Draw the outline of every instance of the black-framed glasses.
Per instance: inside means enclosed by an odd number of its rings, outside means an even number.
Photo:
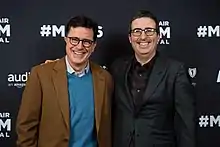
[[[67,37],[69,40],[70,44],[75,45],[73,46],[77,46],[80,42],[81,40],[82,42],[83,47],[89,48],[90,47],[91,47],[94,42],[94,41],[87,39],[80,39],[77,37]]]
[[[139,28],[134,28],[136,29],[131,30],[131,34],[136,37],[137,37],[141,36],[142,32],[144,32],[146,36],[152,36],[153,35],[158,31],[154,28],[147,28],[143,29]]]

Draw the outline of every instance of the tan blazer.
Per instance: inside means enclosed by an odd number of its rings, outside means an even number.
[[[70,134],[69,100],[68,95],[67,79],[66,70],[65,59],[63,58],[55,62],[37,66],[32,69],[24,90],[20,107],[17,119],[16,129],[18,137],[17,144],[18,147],[68,147],[68,145]],[[94,89],[95,109],[95,120],[97,136],[99,147],[111,147],[111,96],[113,89],[113,83],[111,75],[107,71],[103,69],[99,66],[91,62],[90,61],[90,65],[92,73]]]

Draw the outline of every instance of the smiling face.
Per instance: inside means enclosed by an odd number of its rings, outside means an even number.
[[[67,58],[71,66],[75,67],[76,66],[83,66],[87,64],[90,56],[92,52],[93,52],[96,45],[96,44],[93,40],[93,30],[89,28],[81,27],[71,27],[67,35],[67,37],[65,37],[66,46],[66,50]]]
[[[156,24],[154,20],[148,17],[140,17],[142,18],[138,18],[132,21],[131,26],[131,32],[129,35],[129,40],[134,50],[136,57],[141,58],[149,58],[153,57],[156,53],[157,44],[159,40],[159,35],[156,30]]]

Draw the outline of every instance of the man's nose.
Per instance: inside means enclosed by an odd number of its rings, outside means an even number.
[[[145,31],[142,31],[140,38],[143,39],[144,39],[148,36],[145,34]]]
[[[82,40],[80,40],[77,46],[77,48],[83,48],[83,44]]]

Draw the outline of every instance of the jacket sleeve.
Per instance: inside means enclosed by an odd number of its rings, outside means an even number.
[[[16,127],[17,137],[18,135],[17,142],[17,147],[37,147],[38,137],[38,128],[40,120],[41,112],[41,105],[42,93],[41,86],[37,72],[36,68],[33,68],[29,77],[26,83],[26,86],[23,92],[22,97],[21,103],[18,114],[17,118]]]
[[[175,128],[177,140],[177,147],[195,147],[196,142],[195,139],[195,130],[196,122],[195,117],[196,113],[195,108],[195,96],[193,86],[192,86],[187,73],[183,65],[180,65],[177,73],[176,76],[174,85],[175,85],[174,95],[175,103]]]

